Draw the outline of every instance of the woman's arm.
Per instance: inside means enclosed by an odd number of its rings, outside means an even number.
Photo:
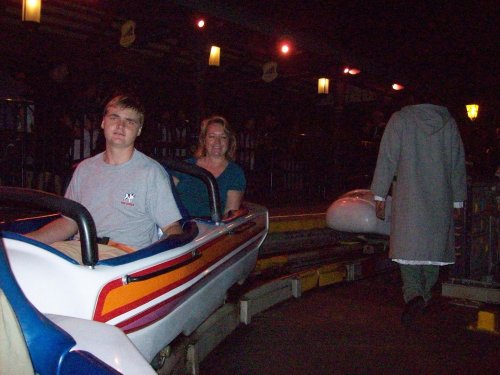
[[[229,190],[227,192],[227,197],[226,204],[224,210],[224,214],[226,214],[230,211],[234,211],[239,209],[243,199],[244,193],[243,191]]]
[[[172,235],[181,234],[183,233],[182,228],[179,222],[177,221],[162,228],[161,229],[161,230],[163,234],[161,238],[162,239],[166,238]]]

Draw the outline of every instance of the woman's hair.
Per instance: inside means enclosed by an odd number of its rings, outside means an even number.
[[[194,156],[198,158],[206,155],[206,144],[205,144],[207,133],[208,126],[211,124],[218,124],[222,125],[224,132],[228,139],[228,148],[225,157],[230,160],[234,160],[236,153],[236,138],[235,134],[232,130],[228,122],[224,117],[220,116],[213,116],[202,121],[198,140],[198,144],[197,149]]]

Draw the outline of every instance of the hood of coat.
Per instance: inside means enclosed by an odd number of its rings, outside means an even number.
[[[400,112],[410,117],[419,129],[430,135],[434,134],[440,130],[449,122],[451,115],[447,108],[431,104],[421,104],[417,105],[414,105],[403,107]]]

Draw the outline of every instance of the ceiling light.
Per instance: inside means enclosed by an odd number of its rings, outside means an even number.
[[[220,66],[220,56],[221,50],[220,52],[220,47],[216,46],[211,46],[210,54],[209,59],[209,66]]]
[[[318,94],[328,94],[329,92],[329,79],[327,78],[319,78],[318,81]]]
[[[23,0],[22,5],[22,21],[25,22],[29,22],[40,23],[41,13],[41,0]]]
[[[479,109],[479,105],[477,104],[469,104],[467,105],[466,106],[467,114],[471,121],[473,121],[477,118]]]

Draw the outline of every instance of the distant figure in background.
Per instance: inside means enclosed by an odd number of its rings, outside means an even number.
[[[371,189],[375,195],[377,216],[382,219],[385,217],[385,199],[392,184],[392,213],[389,257],[400,265],[401,274],[403,282],[403,295],[406,305],[401,318],[404,325],[410,326],[432,298],[431,290],[439,278],[439,266],[453,264],[455,260],[454,237],[454,206],[455,215],[459,215],[467,195],[465,161],[463,144],[455,121],[445,107],[427,103],[430,97],[423,93],[410,98],[410,104],[393,114],[388,123],[381,142]]]
[[[240,208],[246,186],[246,180],[242,168],[233,161],[236,153],[236,138],[226,119],[220,116],[214,116],[202,121],[199,137],[198,147],[194,157],[186,160],[188,163],[195,164],[209,171],[216,179],[218,185],[222,209],[225,215]],[[191,216],[196,217],[210,216],[210,210],[207,189],[201,180],[186,174],[174,173],[174,180],[180,195],[183,204]]]
[[[26,146],[30,140],[30,134],[33,123],[33,103],[28,101],[32,94],[30,88],[25,81],[25,74],[21,71],[17,71],[13,74],[0,70],[0,181],[0,185],[4,185],[21,186],[24,176],[28,181],[32,181],[32,170],[28,170],[28,159],[29,155],[26,154]]]
[[[174,122],[174,126],[171,130],[172,143],[174,148],[174,157],[182,159],[186,157],[191,154],[191,139],[193,136],[190,122],[183,110],[179,110],[177,113],[177,117]]]
[[[363,127],[361,136],[362,136],[360,148],[360,156],[361,162],[364,167],[361,171],[362,174],[370,175],[374,168],[376,161],[379,144],[385,129],[386,123],[383,112],[376,110],[371,113],[370,118]]]
[[[255,151],[257,144],[257,134],[255,122],[255,119],[251,118],[246,120],[243,125],[243,129],[239,131],[237,136],[238,140],[238,161],[243,167],[246,171],[253,171],[255,168]]]
[[[103,151],[104,147],[97,149],[97,143],[99,138],[104,136],[98,131],[98,123],[102,115],[102,108],[104,104],[100,98],[100,88],[98,84],[94,82],[89,82],[82,90],[76,93],[76,98],[74,102],[75,116],[74,142],[72,152],[72,160],[78,161]],[[83,138],[83,144],[81,141]]]
[[[256,172],[256,150],[258,143],[258,135],[256,127],[256,123],[254,118],[248,118],[243,124],[243,128],[237,133],[238,147],[238,156],[237,160],[239,164],[244,170],[248,180],[246,195],[252,195],[257,190],[258,184]]]
[[[154,152],[157,158],[161,159],[167,157],[172,158],[175,152],[174,148],[173,139],[173,134],[174,129],[170,110],[166,109],[161,113],[160,117],[156,123],[156,134],[155,147]]]
[[[381,139],[386,126],[386,122],[384,118],[384,113],[378,110],[373,111],[371,119],[367,125],[368,129],[368,138],[367,140],[376,142],[380,142]]]
[[[74,139],[72,153],[73,151],[73,161],[80,161],[87,158],[91,156],[95,150],[99,133],[97,129],[96,130],[94,124],[95,120],[89,115],[84,115],[83,120],[84,124],[83,129],[79,126],[76,126],[74,130]],[[81,142],[82,138],[83,134],[83,142]]]
[[[281,153],[283,145],[282,143],[283,135],[281,132],[279,120],[274,114],[267,114],[259,121],[257,128],[258,133],[255,163],[255,168],[257,181],[258,195],[268,195],[272,194],[273,187],[273,181],[278,180],[279,163],[280,163],[279,157]]]
[[[496,164],[495,175],[496,177],[500,177],[500,126],[497,126],[495,130],[495,142],[496,146],[494,150],[494,159]]]
[[[20,163],[21,157],[19,151],[20,147],[16,147],[16,143],[10,143],[0,149],[0,186],[16,186],[18,181],[18,174],[17,167]]]
[[[68,158],[72,135],[72,126],[67,123],[73,119],[72,106],[70,100],[73,96],[69,80],[70,73],[67,63],[57,62],[50,67],[48,74],[38,86],[35,101],[35,143],[38,149],[34,158],[35,169],[39,171],[38,180],[38,189],[54,192],[61,195],[63,191],[62,179],[69,170]]]

